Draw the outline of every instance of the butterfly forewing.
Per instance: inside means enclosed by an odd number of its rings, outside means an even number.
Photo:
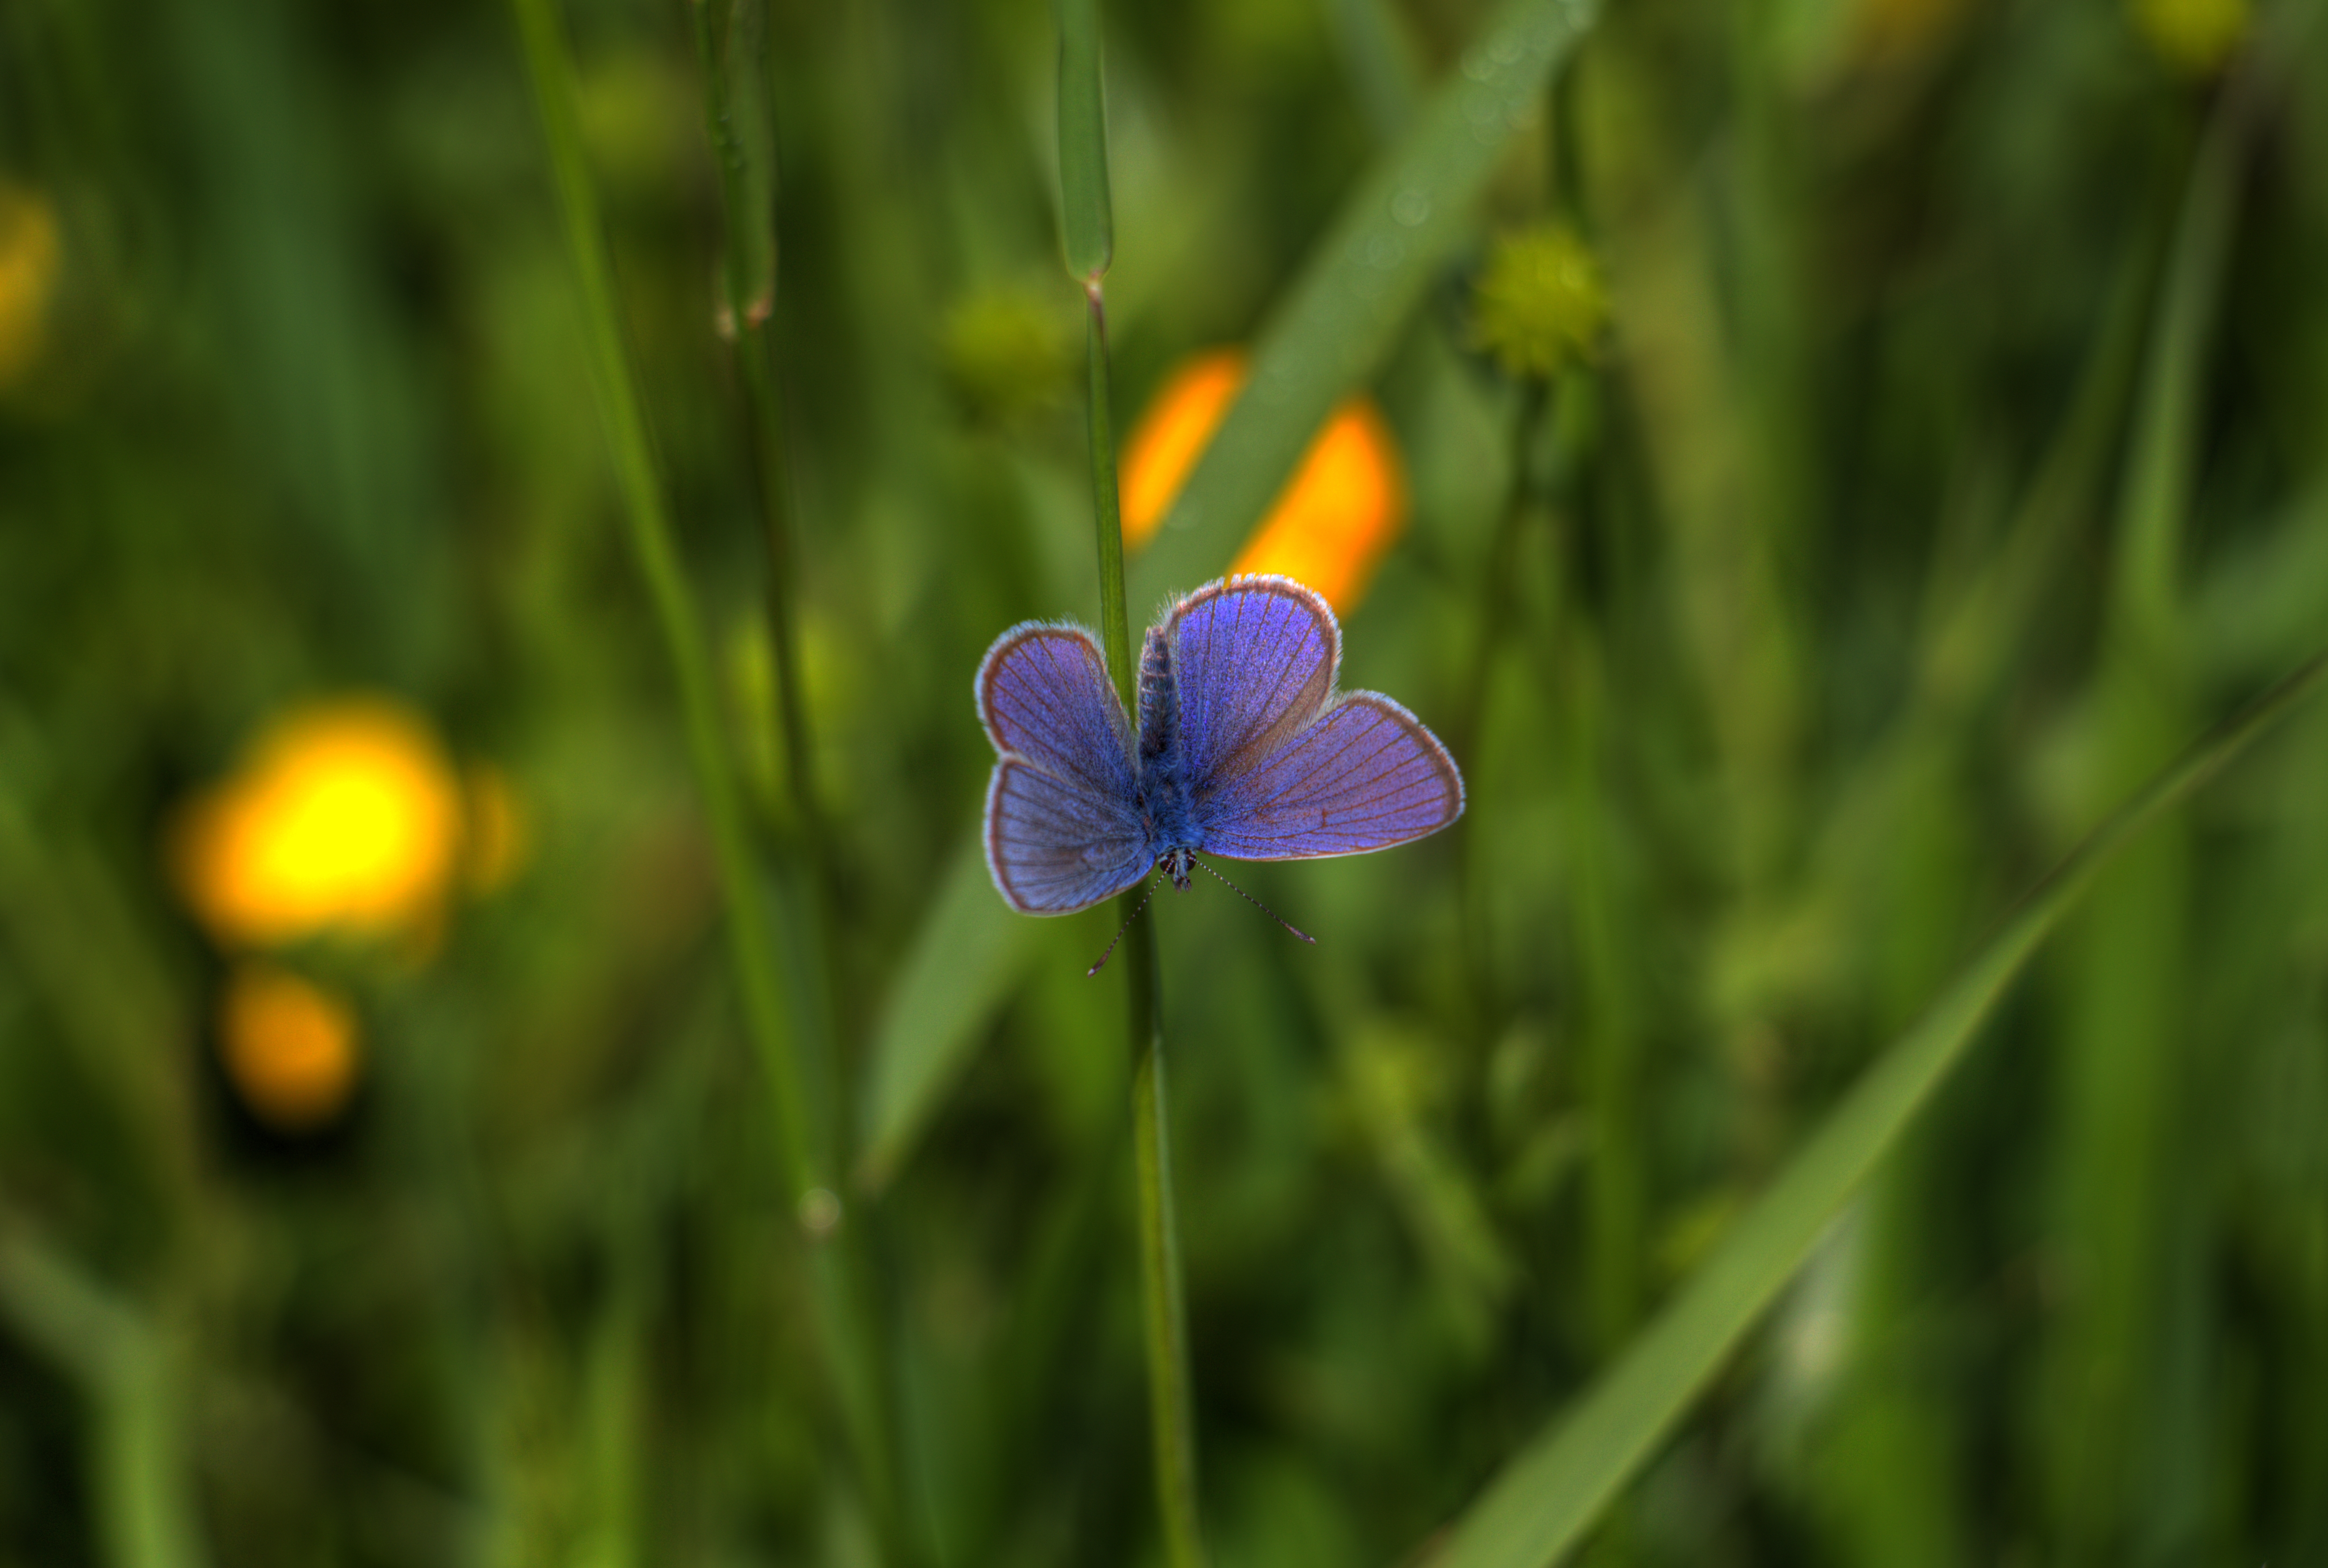
[[[1331,692],[1339,656],[1339,632],[1330,609],[1319,595],[1289,578],[1270,577],[1234,577],[1194,592],[1175,607],[1165,627],[1173,646],[1186,778],[1196,799],[1258,765],[1304,730],[1317,717]]]
[[[1223,781],[1198,805],[1205,850],[1229,858],[1261,860],[1326,857],[1383,849],[1429,834],[1456,820],[1463,810],[1464,790],[1460,774],[1442,745],[1405,708],[1377,693],[1356,692],[1344,697],[1297,739],[1240,775]]]
[[[1081,628],[1027,624],[1003,634],[982,662],[975,683],[981,718],[1000,756],[991,776],[986,805],[985,837],[990,873],[1008,900],[1023,913],[1062,914],[1088,906],[1140,880],[1155,859],[1138,804],[1137,780],[1125,717],[1094,641]]]
[[[1127,720],[1097,644],[1084,629],[1028,623],[1003,634],[989,651],[977,674],[976,691],[981,718],[998,752],[1020,756],[1037,767],[1097,793],[1131,801],[1137,788]]]

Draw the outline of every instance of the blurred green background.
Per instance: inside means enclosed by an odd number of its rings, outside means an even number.
[[[429,0],[13,0],[0,11],[0,1563],[1077,1563],[1155,1561],[1120,969],[1086,980],[1115,915],[1020,921],[987,887],[972,835],[990,756],[969,690],[986,643],[1024,616],[1096,620],[1078,293],[1058,259],[1054,18],[1039,0],[774,0],[716,17],[708,55],[688,0],[569,0],[576,96],[628,339],[777,934],[761,959],[821,1076],[905,1521],[856,1475],[823,1363],[803,1231],[723,944],[720,887],[667,653],[637,570],[518,26],[502,8]],[[1854,1079],[2048,863],[2212,719],[2328,637],[2328,37],[2304,0],[1613,0],[1546,93],[1493,146],[1486,192],[1359,375],[1403,455],[1411,519],[1346,615],[1346,682],[1396,695],[1450,743],[1470,786],[1459,828],[1398,851],[1239,876],[1318,944],[1301,947],[1217,885],[1156,902],[1206,1526],[1222,1564],[1415,1563],[1492,1474],[1629,1341]],[[1595,1564],[2328,1563],[2328,714],[2314,708],[2112,868],[1951,1081],[1591,1539]],[[1107,282],[1119,430],[1190,353],[1260,336],[1352,192],[1484,47],[1479,0],[1201,0],[1104,8],[1117,263]],[[368,913],[241,919],[203,890],[202,837],[318,723],[355,714],[355,750],[409,776],[367,820],[415,834]],[[756,414],[721,270],[730,227],[705,114],[706,61],[725,77],[773,226],[773,422]],[[1526,245],[1582,246],[1603,290],[1529,302]],[[276,1044],[236,1043],[273,996]]]

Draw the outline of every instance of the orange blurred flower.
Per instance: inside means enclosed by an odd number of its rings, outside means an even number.
[[[1124,443],[1121,485],[1122,519],[1127,548],[1137,549],[1154,535],[1242,384],[1248,366],[1241,350],[1223,349],[1198,355],[1178,367],[1153,397]]]
[[[289,971],[269,966],[246,965],[234,971],[221,996],[219,1018],[219,1044],[222,1065],[238,1096],[258,1120],[283,1132],[310,1131],[327,1124],[341,1113],[353,1091],[361,1062],[354,1013],[343,1001]]]
[[[230,945],[272,945],[326,933],[371,936],[426,928],[441,904],[460,846],[463,813],[460,784],[431,731],[418,716],[388,699],[346,699],[291,710],[262,734],[236,774],[190,804],[178,824],[172,847],[176,878],[192,908],[216,937]]]
[[[1358,396],[1338,408],[1310,447],[1301,464],[1230,567],[1231,573],[1277,573],[1294,577],[1320,592],[1338,612],[1347,613],[1361,599],[1382,557],[1404,527],[1407,505],[1404,474],[1394,437],[1371,399]],[[1135,549],[1152,537],[1244,380],[1248,363],[1241,350],[1213,351],[1187,361],[1169,379],[1137,423],[1126,444],[1122,473],[1122,510],[1126,545]]]

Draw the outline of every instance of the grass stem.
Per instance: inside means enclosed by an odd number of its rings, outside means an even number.
[[[1513,591],[1524,528],[1535,494],[1531,464],[1551,392],[1546,382],[1531,377],[1521,384],[1509,436],[1508,480],[1478,593],[1483,606],[1471,658],[1448,737],[1455,757],[1478,778],[1496,663],[1516,608]],[[1479,867],[1476,809],[1458,821],[1459,909],[1474,1019],[1474,1038],[1484,1045],[1498,1028],[1500,1000],[1494,993],[1493,942]]]
[[[1200,1524],[1183,1289],[1173,1197],[1158,957],[1153,925],[1133,920],[1142,893],[1136,887],[1122,896],[1129,1000],[1128,1037],[1131,1052],[1135,1158],[1144,1319],[1158,1498],[1171,1568],[1198,1568],[1206,1561]],[[1137,712],[1137,675],[1131,653],[1118,487],[1112,438],[1104,305],[1100,281],[1094,277],[1084,284],[1088,305],[1089,428],[1100,585],[1103,645],[1128,711]]]
[[[774,187],[772,137],[762,135],[756,164],[736,87],[762,76],[737,56],[758,37],[742,4],[736,6],[724,30],[717,22],[718,0],[694,0],[691,12],[704,90],[707,127],[718,167],[727,225],[723,258],[724,327],[730,340],[746,404],[750,454],[767,558],[766,610],[774,653],[775,718],[784,751],[785,778],[796,835],[810,859],[818,859],[826,837],[819,829],[810,734],[801,691],[795,610],[796,565],[788,499],[788,468],[771,338],[778,252],[769,205]]]
[[[823,1080],[780,991],[775,971],[780,955],[758,861],[745,823],[740,790],[698,610],[677,553],[637,380],[621,325],[610,251],[581,140],[574,67],[554,0],[512,0],[571,258],[580,286],[593,376],[605,422],[634,551],[674,673],[728,915],[726,928],[746,1025],[769,1090],[779,1160],[806,1241],[827,1371],[869,1509],[892,1561],[912,1561],[911,1537],[903,1526],[880,1363],[871,1329],[860,1226],[842,1223],[836,1129],[812,1113],[810,1085]]]

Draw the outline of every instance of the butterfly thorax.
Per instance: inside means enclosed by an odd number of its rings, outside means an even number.
[[[1173,653],[1162,627],[1150,628],[1143,644],[1140,682],[1139,799],[1148,837],[1159,864],[1178,889],[1187,890],[1195,850],[1202,845],[1187,786]]]

